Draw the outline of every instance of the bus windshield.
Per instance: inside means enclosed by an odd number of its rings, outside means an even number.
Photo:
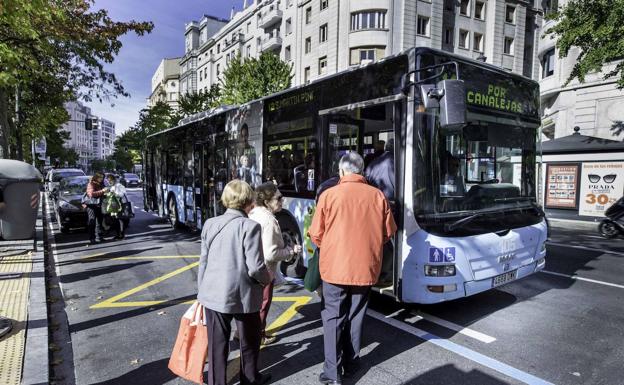
[[[514,208],[520,205],[532,205],[535,201],[535,172],[536,128],[518,127],[487,123],[466,125],[461,131],[447,132],[438,129],[436,140],[438,159],[434,180],[437,187],[435,197],[436,213],[448,213],[458,211],[472,211]]]

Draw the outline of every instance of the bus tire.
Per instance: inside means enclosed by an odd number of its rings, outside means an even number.
[[[172,228],[176,229],[180,227],[180,224],[178,212],[176,201],[173,195],[170,195],[167,201],[168,213],[169,222],[170,222]]]

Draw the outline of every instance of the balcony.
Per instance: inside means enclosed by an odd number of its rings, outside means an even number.
[[[279,35],[279,33],[274,33],[269,35],[262,41],[262,45],[261,47],[262,51],[277,50],[281,49],[282,43],[282,39]]]
[[[261,20],[259,24],[259,27],[265,29],[270,26],[282,20],[282,12],[280,9],[274,8],[270,8],[264,15]]]
[[[240,44],[244,43],[244,35],[241,33],[237,33],[239,34],[234,34],[230,40],[225,39],[224,44],[224,49],[226,49],[236,44]]]

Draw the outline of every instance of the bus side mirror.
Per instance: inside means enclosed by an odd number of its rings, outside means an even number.
[[[463,127],[466,123],[466,96],[465,85],[462,80],[444,80],[438,83],[437,88],[443,90],[443,95],[440,101],[440,125],[442,128],[455,129]]]
[[[465,84],[462,80],[442,80],[436,85],[430,84],[420,85],[423,103],[426,109],[435,108],[439,108],[440,123],[440,127],[444,129],[455,129],[460,128],[466,124]]]

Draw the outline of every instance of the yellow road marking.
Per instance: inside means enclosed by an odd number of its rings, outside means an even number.
[[[312,298],[311,296],[303,296],[299,297],[274,297],[273,302],[295,302],[274,321],[267,327],[267,334],[273,334],[280,330],[284,325],[298,313],[298,309],[303,306],[307,304]]]
[[[129,290],[91,306],[90,309],[125,307],[140,307],[157,305],[166,302],[166,300],[152,301],[116,302],[122,299],[126,298],[140,291],[157,284],[163,281],[195,267],[199,265],[199,262],[195,262],[175,270],[162,276],[156,278],[148,282]]]
[[[89,256],[83,257],[81,259],[109,260],[111,261],[118,260],[148,260],[171,259],[197,258],[201,257],[198,255],[189,255],[167,256],[139,256],[117,257],[109,257],[111,258],[104,257],[107,253],[100,253],[102,254],[97,254]]]

